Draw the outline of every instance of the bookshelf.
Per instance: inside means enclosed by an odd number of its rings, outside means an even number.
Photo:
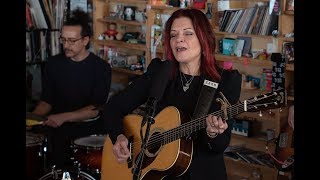
[[[283,54],[283,44],[286,42],[294,42],[294,37],[287,36],[294,31],[294,11],[286,11],[286,0],[278,0],[280,13],[278,15],[278,26],[276,27],[279,33],[278,35],[272,34],[272,29],[262,31],[263,26],[258,30],[249,32],[250,25],[252,29],[258,24],[254,24],[255,16],[259,15],[259,10],[256,11],[252,10],[251,22],[243,20],[242,24],[249,26],[247,27],[238,28],[235,24],[232,29],[232,19],[229,20],[229,30],[221,29],[223,22],[223,17],[227,16],[221,8],[218,0],[211,0],[214,6],[212,24],[216,37],[216,44],[219,45],[219,41],[225,38],[231,38],[235,39],[239,36],[251,38],[251,51],[256,50],[263,49],[267,50],[269,54],[274,53],[279,53]],[[230,146],[239,145],[246,145],[246,147],[256,151],[266,152],[266,137],[260,136],[268,129],[273,129],[275,133],[275,137],[279,137],[283,128],[287,125],[288,111],[288,107],[294,103],[294,95],[288,94],[294,83],[294,64],[289,64],[285,62],[284,72],[285,80],[284,84],[287,94],[287,105],[277,109],[273,109],[270,114],[268,111],[260,113],[244,113],[237,116],[236,118],[254,121],[259,124],[256,128],[258,130],[253,137],[245,137],[238,135],[232,135]],[[251,75],[257,77],[261,76],[262,69],[272,69],[274,64],[270,56],[264,59],[249,57],[243,55],[239,57],[232,55],[224,55],[221,50],[217,48],[215,57],[217,61],[222,67],[227,62],[232,63],[232,67],[239,70],[243,75]],[[280,171],[276,168],[254,166],[241,160],[235,161],[226,157],[225,160],[229,177],[252,178],[251,173],[254,169],[259,169],[262,179],[278,179]],[[260,5],[266,4],[266,8],[269,7],[270,0],[231,0],[229,3],[229,8],[224,10],[243,11],[248,11],[246,10],[253,7],[258,3]],[[251,97],[255,95],[264,93],[259,88],[251,89],[242,88],[241,98]],[[269,150],[275,155],[277,146],[274,142],[271,146],[269,142]],[[285,173],[282,176],[290,177],[290,173]],[[263,28],[268,29],[268,22]],[[265,17],[260,20],[262,25]],[[236,15],[230,15],[228,17],[235,17]],[[236,24],[237,20],[233,20]],[[228,24],[228,20],[224,23]],[[247,18],[251,16],[247,15]]]
[[[26,19],[25,23],[26,33],[26,58],[25,60],[26,70],[27,82],[27,100],[32,102],[31,104],[39,100],[42,91],[43,77],[44,70],[46,63],[48,57],[55,55],[61,52],[61,47],[58,40],[60,33],[60,29],[62,25],[62,22],[66,15],[67,8],[67,1],[61,1],[54,3],[48,1],[34,0],[27,0],[25,4],[26,8]]]
[[[94,10],[94,39],[93,41],[96,52],[100,48],[106,46],[121,48],[124,52],[141,54],[145,53],[146,63],[146,67],[154,56],[162,58],[165,52],[161,46],[158,46],[154,52],[153,47],[155,40],[153,31],[162,31],[161,27],[158,29],[153,29],[158,15],[169,15],[179,8],[175,7],[149,5],[149,1],[141,0],[93,0]],[[219,11],[218,0],[208,0],[207,4],[213,4],[213,14],[210,20],[211,24],[216,36],[216,43],[218,48],[219,40],[226,38],[236,38],[239,36],[251,38],[251,46],[250,50],[266,50],[269,55],[267,58],[260,58],[247,57],[243,55],[239,57],[231,55],[223,55],[217,47],[215,57],[218,63],[223,66],[227,62],[232,64],[234,69],[238,69],[242,73],[246,75],[251,75],[256,77],[260,77],[263,69],[268,69],[272,70],[274,64],[271,59],[270,53],[282,53],[284,42],[294,42],[294,37],[287,37],[286,35],[293,32],[294,24],[294,12],[285,10],[285,0],[279,0],[280,12],[278,16],[278,24],[277,28],[279,35],[272,35],[271,26],[268,31],[268,24],[266,21],[264,33],[259,33],[259,31],[247,35],[247,31],[233,32],[226,32],[219,29],[219,21],[223,14],[223,10]],[[259,124],[258,133],[252,137],[246,137],[238,135],[232,135],[232,139],[230,145],[246,144],[252,150],[266,152],[266,130],[270,129],[274,130],[274,138],[278,137],[282,129],[287,123],[288,111],[288,105],[294,104],[294,96],[288,95],[287,98],[288,102],[287,106],[259,113],[244,113],[236,117],[240,119],[248,119]],[[145,44],[132,44],[117,40],[98,40],[99,35],[107,29],[110,23],[117,23],[117,25],[124,26],[128,29],[139,29],[145,25],[146,31]],[[278,178],[279,171],[275,167],[257,166],[241,161],[234,161],[226,158],[227,169],[230,177],[249,178],[253,170],[258,169],[262,175],[262,179],[274,180]],[[148,17],[145,22],[130,21],[126,21],[120,18],[110,18],[110,12],[111,6],[116,3],[134,5],[139,4],[138,9],[146,9],[146,16]],[[128,83],[130,78],[141,75],[143,71],[134,71],[119,67],[113,67],[113,82]],[[229,9],[245,9],[251,7],[258,3],[269,6],[270,0],[230,0]],[[287,92],[294,82],[294,64],[286,64],[284,69],[285,81],[285,87]],[[251,89],[242,88],[241,99],[265,93],[266,91],[259,88]],[[267,148],[274,154],[277,148],[275,142]],[[246,25],[250,24],[250,20],[247,20]],[[208,12],[205,8],[202,12]],[[287,176],[290,173],[283,173]],[[252,17],[256,14],[252,12]],[[238,169],[234,172],[232,169]],[[268,12],[268,10],[263,11]]]
[[[130,79],[143,74],[143,72],[149,63],[149,59],[147,59],[145,55],[147,50],[146,39],[145,37],[147,25],[144,15],[148,1],[144,0],[93,0],[93,28],[94,34],[93,39],[94,51],[102,58],[110,63],[112,67],[112,82],[127,85]],[[114,38],[110,38],[106,32],[110,29],[111,24],[115,25],[117,33]],[[132,9],[136,12],[134,18],[130,19],[126,18],[125,9],[129,8]],[[133,58],[135,60],[129,60],[129,57]],[[141,67],[137,69],[131,67]]]

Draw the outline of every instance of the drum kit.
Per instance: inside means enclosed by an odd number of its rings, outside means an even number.
[[[96,180],[100,179],[101,164],[103,147],[107,135],[96,134],[76,139],[71,142],[71,151],[70,160],[74,162],[74,166],[67,169],[58,169],[54,166],[50,167],[47,166],[47,147],[47,139],[45,135],[41,133],[36,133],[32,131],[34,126],[38,126],[42,124],[43,119],[32,115],[32,117],[27,114],[26,121],[26,174],[28,180],[75,180],[73,179],[82,180]]]

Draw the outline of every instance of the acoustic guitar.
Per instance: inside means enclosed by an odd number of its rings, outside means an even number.
[[[191,120],[177,109],[176,107],[170,106],[163,109],[155,118],[155,123],[151,125],[143,160],[141,166],[141,173],[139,177],[140,179],[161,179],[169,175],[180,176],[186,172],[192,160],[193,150],[193,141],[182,137],[187,137],[192,133],[200,130],[206,127],[206,118],[207,116]],[[113,145],[111,139],[107,137],[104,144],[102,157],[101,174],[101,180],[126,180],[133,179],[133,171],[135,166],[135,162],[137,157],[141,151],[141,146],[140,127],[143,117],[135,114],[129,114],[123,118],[124,133],[127,138],[128,136],[129,143],[128,147],[131,153],[131,154],[126,163],[120,164],[117,162],[112,150]],[[232,105],[218,111],[211,113],[216,116],[225,117],[227,112],[228,117],[232,117],[243,112],[254,112],[263,109],[270,109],[279,107],[286,103],[286,97],[284,89],[280,89],[280,90],[257,96],[239,103]],[[142,129],[145,133],[146,126]]]

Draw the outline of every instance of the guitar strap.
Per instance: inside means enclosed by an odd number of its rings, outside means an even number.
[[[214,97],[219,84],[219,83],[211,81],[206,78],[205,78],[203,82],[203,85],[201,89],[200,94],[198,98],[194,113],[192,118],[195,119],[201,117],[202,117],[208,114],[209,108],[210,108]]]

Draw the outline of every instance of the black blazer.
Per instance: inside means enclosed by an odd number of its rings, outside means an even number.
[[[194,152],[189,170],[179,179],[189,179],[214,180],[212,179],[222,180],[227,179],[226,171],[223,156],[223,152],[229,145],[233,120],[231,119],[227,121],[229,126],[227,130],[213,139],[208,138],[204,128],[193,135],[194,145]],[[146,73],[134,80],[132,82],[126,89],[115,96],[111,97],[105,108],[103,115],[105,126],[113,143],[116,141],[116,137],[122,133],[122,118],[126,115],[130,113],[139,106],[147,101],[149,96],[149,92],[152,82],[152,77],[154,77],[159,70],[159,64],[162,63],[159,59],[154,59],[150,64]],[[167,106],[175,106],[182,112],[191,117],[193,115],[205,76],[203,75],[195,76],[188,90],[185,93],[182,88],[180,73],[178,73],[168,81],[164,94],[157,104],[157,113]],[[219,95],[221,91],[231,104],[235,103],[239,100],[241,88],[241,76],[238,71],[232,70],[233,71],[221,70],[221,76],[222,78],[216,91],[214,99],[211,100],[211,106],[208,112],[213,112],[220,109],[220,104],[216,103],[216,99]],[[176,178],[169,177],[166,179],[174,179]],[[188,79],[192,77],[190,76],[186,75]]]

